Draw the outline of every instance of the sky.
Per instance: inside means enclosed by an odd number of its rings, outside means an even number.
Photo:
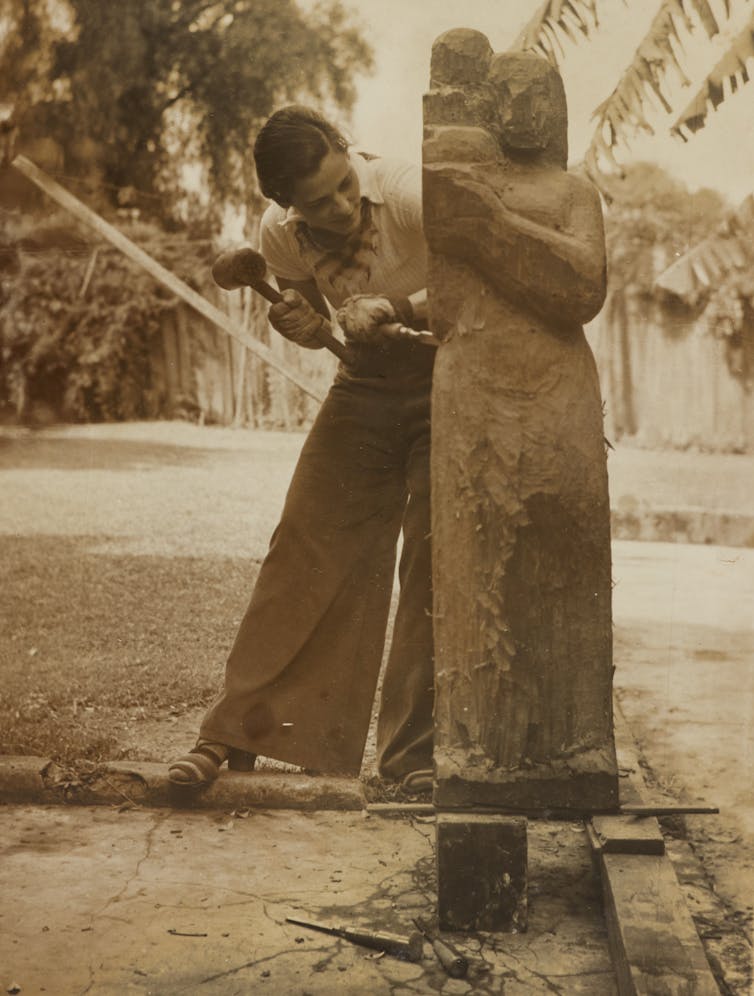
[[[475,28],[486,34],[495,52],[507,49],[538,6],[541,0],[342,0],[352,12],[375,51],[376,72],[361,80],[349,134],[357,146],[377,153],[421,160],[422,98],[429,82],[429,64],[432,42],[443,31],[457,27]],[[754,65],[749,66],[752,82],[723,104],[711,117],[711,124],[687,143],[666,136],[671,119],[659,112],[653,118],[658,129],[656,137],[633,141],[629,157],[657,162],[669,169],[693,189],[703,186],[715,187],[735,205],[754,190]],[[561,67],[569,105],[569,144],[572,161],[580,160],[592,135],[591,110],[610,94],[657,10],[660,0],[598,0],[601,27],[593,39],[576,46],[565,44],[566,58]],[[711,49],[704,36],[695,47],[694,37],[688,40],[686,70],[692,78],[712,68],[700,56]],[[738,0],[738,19],[731,23],[732,32],[751,11],[751,0]],[[684,108],[693,93],[678,88],[678,111]],[[717,12],[720,0],[711,0],[712,6]]]

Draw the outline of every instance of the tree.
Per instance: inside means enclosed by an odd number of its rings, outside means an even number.
[[[593,137],[585,155],[585,163],[594,180],[605,190],[609,171],[619,168],[614,153],[638,131],[653,133],[648,112],[652,104],[658,105],[672,118],[670,133],[685,140],[706,125],[710,108],[716,108],[733,93],[750,82],[746,61],[754,56],[754,13],[749,0],[657,0],[657,11],[646,34],[621,73],[611,95],[593,111],[596,122]],[[513,47],[535,50],[557,65],[563,54],[563,42],[578,44],[579,36],[589,39],[599,27],[599,9],[603,0],[545,0],[520,33]],[[684,52],[692,35],[701,30],[707,35],[707,67],[697,76],[693,98],[680,106],[675,106],[678,96],[673,84],[681,84],[684,88],[694,86],[684,59]],[[725,42],[721,56],[711,41],[724,33]]]
[[[305,13],[294,0],[131,0],[123,5],[101,0],[1,0],[0,21],[6,41],[0,49],[0,100],[17,105],[21,133],[54,135],[63,145],[66,171],[78,176],[96,166],[113,200],[129,203],[129,190],[139,190],[143,202],[152,197],[153,214],[169,217],[176,201],[173,193],[182,166],[192,160],[203,164],[216,199],[243,201],[251,188],[249,139],[277,104],[297,99],[324,101],[347,113],[354,101],[353,75],[372,69],[371,51],[337,0],[325,0]]]
[[[719,224],[726,204],[720,194],[706,188],[690,194],[683,184],[657,165],[647,162],[627,165],[620,187],[620,197],[613,202],[605,220],[606,238],[609,262],[611,295],[628,287],[645,296],[652,296],[657,271],[680,257],[689,247],[707,238]]]

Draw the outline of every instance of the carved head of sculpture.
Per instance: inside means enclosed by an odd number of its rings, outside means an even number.
[[[486,36],[480,32],[472,29],[458,28],[446,31],[435,40],[432,49],[430,76],[433,86],[443,85],[460,86],[470,84],[486,84],[488,71],[493,55],[493,51]]]
[[[534,158],[539,162],[545,162],[565,168],[567,163],[567,111],[564,87],[561,76],[545,59],[530,53],[501,53],[494,56],[490,65],[488,78],[498,98],[500,139],[504,151],[516,157]]]

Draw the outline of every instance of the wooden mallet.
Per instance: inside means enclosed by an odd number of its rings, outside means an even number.
[[[212,275],[217,285],[226,290],[233,290],[245,286],[250,286],[273,304],[280,302],[282,298],[281,294],[265,280],[267,267],[264,257],[258,252],[250,248],[226,251],[217,258],[212,268]],[[436,348],[440,343],[430,332],[413,329],[397,323],[390,323],[380,327],[388,337],[408,340]],[[350,354],[346,346],[332,334],[329,321],[322,316],[320,329],[317,333],[318,341],[342,360],[348,362]]]
[[[264,257],[258,252],[250,248],[225,251],[215,260],[211,272],[216,284],[226,290],[234,290],[244,286],[249,286],[271,303],[276,304],[283,300],[281,294],[265,280],[267,267]],[[345,362],[349,359],[349,353],[347,347],[331,334],[328,320],[322,316],[320,328],[316,335],[321,344]]]

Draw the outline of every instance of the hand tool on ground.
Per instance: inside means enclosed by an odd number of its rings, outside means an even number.
[[[658,817],[676,815],[707,814],[719,814],[719,808],[715,806],[674,804],[665,805],[661,804],[653,805],[643,805],[625,804],[620,806],[620,815],[643,816],[653,816]]]
[[[468,959],[457,951],[450,943],[442,940],[437,934],[430,930],[427,924],[419,918],[415,918],[414,923],[431,945],[446,974],[452,978],[460,979],[466,977],[469,965]]]
[[[285,917],[287,922],[345,939],[354,944],[385,952],[407,961],[416,962],[421,961],[423,944],[421,932],[413,932],[407,937],[387,932],[340,926],[330,926],[313,921],[289,917]]]
[[[217,285],[226,290],[233,290],[245,286],[251,287],[273,304],[280,302],[282,298],[280,292],[270,285],[266,279],[267,266],[264,257],[254,249],[244,248],[237,250],[229,250],[219,256],[212,267],[212,275]],[[411,339],[419,343],[436,347],[439,343],[431,333],[412,329],[398,323],[392,323],[381,327],[387,336]],[[347,362],[349,354],[346,346],[333,336],[329,322],[323,315],[320,330],[316,336],[322,344],[341,359]]]

